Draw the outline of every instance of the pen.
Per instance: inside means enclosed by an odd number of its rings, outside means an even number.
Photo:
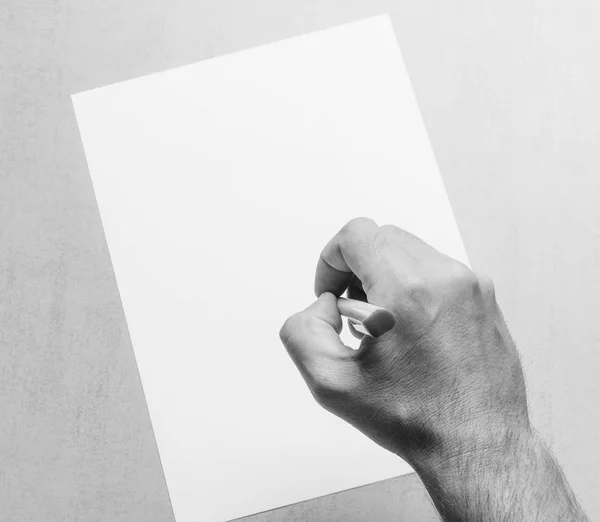
[[[339,297],[337,301],[338,310],[342,316],[348,317],[355,329],[360,332],[375,338],[379,337],[393,328],[395,321],[394,315],[387,309],[373,305],[369,303],[357,300]]]

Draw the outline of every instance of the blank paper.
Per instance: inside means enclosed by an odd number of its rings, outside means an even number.
[[[408,465],[317,405],[277,336],[286,318],[314,302],[313,283],[318,256],[329,239],[352,217],[369,216],[382,225],[390,222],[417,234],[443,252],[468,262],[388,15],[380,16],[76,94],[72,99],[172,504],[178,522],[223,521],[412,472]],[[359,344],[345,326],[341,339],[355,348]]]

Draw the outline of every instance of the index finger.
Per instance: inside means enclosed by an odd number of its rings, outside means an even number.
[[[314,290],[317,297],[326,291],[340,297],[347,288],[353,273],[360,279],[366,293],[375,284],[378,271],[376,263],[376,258],[373,254],[374,239],[379,227],[374,220],[364,217],[359,217],[351,220],[343,226],[341,230],[329,241],[321,253],[317,266],[315,279]]]

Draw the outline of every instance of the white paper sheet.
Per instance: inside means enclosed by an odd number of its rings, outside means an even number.
[[[358,215],[373,217],[380,225],[391,222],[417,234],[447,254],[468,262],[388,16],[383,15],[74,95],[73,102],[172,503],[178,522],[223,521],[411,472],[408,465],[320,407],[315,402],[279,340],[278,331],[287,317],[312,303],[314,272],[320,251],[345,222]],[[345,327],[341,338],[351,346],[359,345]]]

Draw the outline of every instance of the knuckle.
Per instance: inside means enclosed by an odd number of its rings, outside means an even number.
[[[409,279],[405,279],[402,283],[402,297],[398,303],[403,315],[411,318],[414,327],[422,321],[427,322],[434,319],[436,312],[439,299],[436,287],[428,284],[426,280],[419,277],[412,277]]]
[[[404,280],[402,284],[403,289],[406,294],[412,298],[420,300],[430,294],[426,280],[421,277],[414,276]]]
[[[389,236],[398,237],[405,239],[416,240],[422,242],[422,241],[419,237],[404,229],[393,224],[385,224],[379,227],[379,231],[384,234]]]
[[[390,244],[390,235],[381,230],[381,227],[374,236],[372,245],[375,253],[379,254],[383,252],[387,249]]]
[[[383,234],[399,234],[403,233],[402,229],[401,229],[395,225],[391,224],[385,224],[379,227],[379,231]]]
[[[367,227],[371,227],[376,224],[374,220],[367,217],[361,216],[352,219],[345,224],[340,231],[340,234],[343,235],[350,236],[355,234],[359,231]]]
[[[397,242],[402,231],[393,225],[387,224],[378,228],[374,236],[373,241],[373,246],[376,252],[380,254],[384,252],[394,244],[394,242]]]
[[[392,224],[385,224],[378,228],[375,237],[375,243],[377,248],[381,249],[386,247],[392,243],[397,242],[402,239],[404,232],[403,230]]]
[[[494,284],[491,278],[484,274],[471,270],[468,266],[454,259],[448,273],[449,278],[453,287],[460,291],[465,292],[475,298],[482,298],[486,301],[495,299],[495,291]]]
[[[490,277],[485,274],[479,272],[475,272],[475,276],[477,280],[478,289],[485,297],[490,298],[495,298],[495,286],[493,281],[491,277]]]
[[[492,279],[487,275],[479,272],[475,272],[475,275],[478,281],[480,287],[485,290],[493,290],[494,288],[494,283]]]
[[[461,262],[453,259],[449,266],[448,274],[451,279],[457,283],[463,285],[467,285],[471,286],[477,284],[477,279],[474,273],[468,266]]]
[[[421,238],[406,230],[393,224],[385,224],[378,228],[380,233],[385,236],[394,238],[395,240],[408,241],[412,243],[416,242],[417,243],[426,244]]]

